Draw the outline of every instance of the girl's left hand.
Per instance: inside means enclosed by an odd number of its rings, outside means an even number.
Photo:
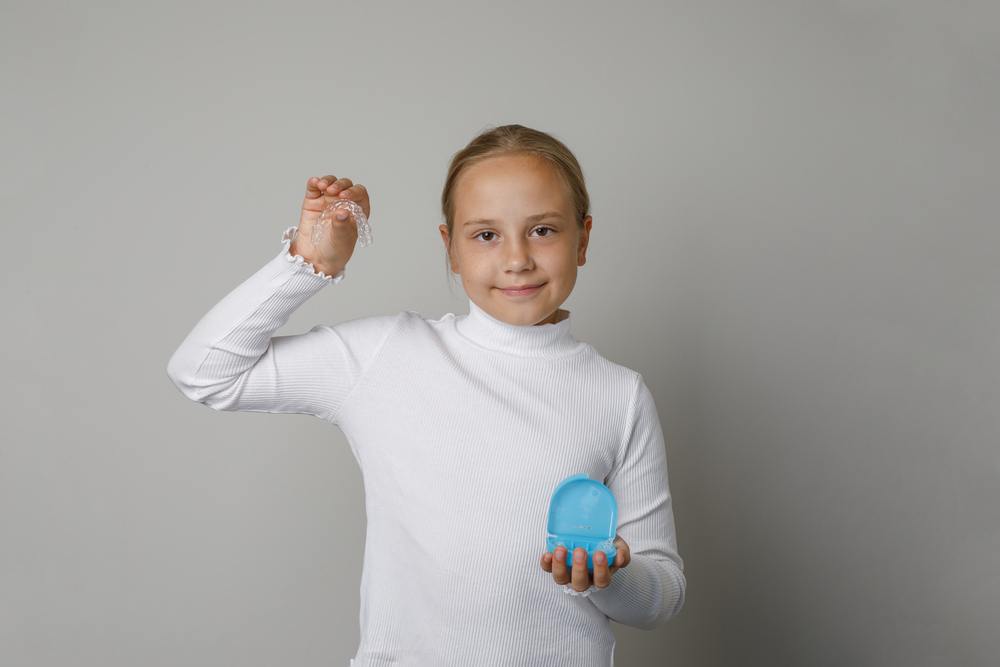
[[[624,540],[617,536],[614,542],[617,551],[613,562],[609,568],[604,552],[597,552],[594,556],[594,570],[592,576],[587,569],[587,551],[579,547],[573,551],[571,567],[567,565],[567,550],[563,547],[556,547],[554,554],[547,552],[542,555],[540,564],[543,570],[552,574],[554,582],[561,585],[571,583],[574,590],[583,592],[593,585],[603,589],[609,585],[613,574],[618,570],[628,565],[630,561],[630,549]]]

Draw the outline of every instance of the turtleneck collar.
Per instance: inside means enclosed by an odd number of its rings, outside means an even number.
[[[533,326],[521,326],[508,324],[492,317],[470,301],[470,315],[455,318],[456,329],[460,336],[480,347],[493,351],[525,357],[542,358],[551,358],[565,356],[582,350],[584,345],[574,339],[570,333],[570,320],[568,311],[561,311],[562,319],[556,323]]]

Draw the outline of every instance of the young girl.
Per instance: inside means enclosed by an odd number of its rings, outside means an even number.
[[[325,286],[341,281],[357,240],[356,225],[343,210],[315,247],[310,243],[311,228],[328,203],[338,198],[352,200],[370,212],[366,188],[332,176],[309,179],[298,228],[286,231],[280,254],[203,317],[170,361],[169,376],[186,396],[216,409],[312,414],[342,428],[364,475],[368,523],[361,588],[361,641],[353,667],[392,665],[456,665],[611,666],[614,641],[608,619],[649,630],[679,612],[686,586],[676,546],[662,435],[653,400],[638,374],[608,361],[570,335],[569,313],[561,309],[585,261],[592,221],[581,169],[569,149],[548,134],[515,125],[484,132],[454,156],[441,199],[446,223],[439,228],[453,271],[459,275],[470,301],[470,314],[427,320],[412,312],[317,327],[305,335],[271,338],[298,306]],[[599,552],[590,576],[584,551],[543,553],[549,498],[561,479],[582,472],[608,485],[619,507],[617,554],[611,564]]]

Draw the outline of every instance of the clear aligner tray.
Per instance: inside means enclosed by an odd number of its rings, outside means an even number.
[[[616,501],[612,493],[604,484],[591,479],[585,474],[577,474],[564,479],[553,492],[549,508],[546,545],[547,552],[552,553],[557,545],[567,548],[567,565],[571,567],[573,551],[578,547],[584,548],[588,555],[587,568],[593,570],[593,555],[600,550],[606,554],[609,567],[617,553],[614,541],[616,534],[618,510]]]
[[[354,218],[357,225],[360,244],[365,247],[371,246],[373,242],[370,225],[361,207],[355,202],[348,200],[338,200],[331,203],[326,207],[312,227],[310,238],[312,245],[319,245],[323,234],[333,217],[336,210],[348,210]]]

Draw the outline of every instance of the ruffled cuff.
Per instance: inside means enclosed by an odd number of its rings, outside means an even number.
[[[599,588],[595,585],[592,585],[587,589],[583,591],[578,591],[573,588],[571,584],[565,584],[564,587],[564,593],[570,595],[574,596],[587,597]]]
[[[327,276],[321,271],[317,271],[311,263],[305,261],[303,257],[299,255],[292,255],[290,252],[290,247],[297,237],[298,231],[298,227],[289,227],[284,233],[282,238],[283,248],[282,255],[288,262],[302,265],[312,270],[313,274],[330,284],[335,284],[341,281],[345,277],[345,272],[342,268],[335,276]]]

